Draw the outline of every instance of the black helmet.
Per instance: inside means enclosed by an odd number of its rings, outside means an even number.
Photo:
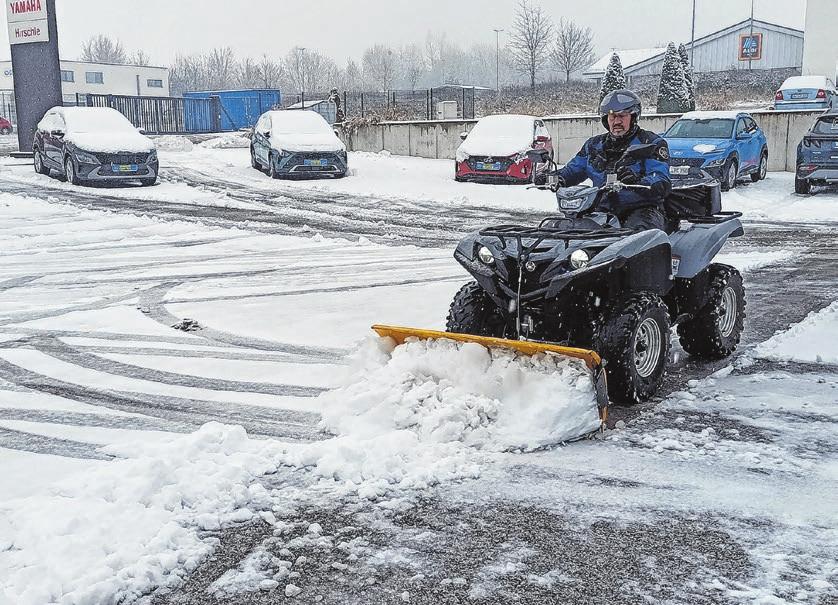
[[[605,95],[600,105],[599,111],[604,128],[608,129],[608,114],[629,111],[633,116],[632,124],[636,124],[637,120],[641,115],[642,111],[642,104],[640,98],[633,91],[626,89],[618,89]]]

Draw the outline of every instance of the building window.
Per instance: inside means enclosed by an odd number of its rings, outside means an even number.
[[[163,88],[163,80],[161,79],[147,79],[147,87],[152,88]]]
[[[103,84],[103,72],[86,72],[85,74],[86,78],[86,82],[89,84]]]
[[[64,82],[74,82],[74,72],[69,70],[61,70],[61,80]]]

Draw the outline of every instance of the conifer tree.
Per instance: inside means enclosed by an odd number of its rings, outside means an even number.
[[[600,103],[607,94],[615,90],[626,88],[626,78],[624,74],[619,56],[615,51],[612,55],[604,76],[599,99]]]
[[[689,102],[687,96],[687,86],[682,62],[674,43],[670,42],[664,57],[658,95],[657,106],[658,113],[680,113],[689,110]]]
[[[678,52],[684,69],[684,73],[687,90],[688,109],[692,111],[696,109],[695,90],[693,71],[686,48],[684,44],[680,44],[678,48]]]

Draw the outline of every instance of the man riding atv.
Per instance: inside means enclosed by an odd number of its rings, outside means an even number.
[[[620,89],[607,94],[603,99],[599,109],[603,125],[609,132],[589,138],[578,153],[564,168],[550,173],[542,172],[537,174],[534,182],[538,185],[544,185],[549,175],[552,189],[577,185],[589,177],[596,188],[606,184],[607,173],[616,174],[618,180],[625,185],[643,185],[649,188],[632,187],[610,192],[600,203],[600,209],[615,214],[624,228],[635,230],[658,229],[665,230],[666,224],[663,210],[664,200],[671,190],[668,146],[665,140],[657,134],[640,128],[638,122],[642,112],[641,99],[631,90]],[[648,145],[648,151],[643,157],[631,156],[626,159],[625,152],[631,145]]]

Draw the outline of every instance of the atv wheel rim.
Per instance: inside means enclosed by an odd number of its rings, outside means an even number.
[[[763,156],[760,163],[759,172],[759,176],[760,180],[765,179],[767,172],[767,157]]]
[[[727,337],[732,333],[735,323],[737,312],[737,301],[735,291],[729,285],[723,292],[719,310],[719,314],[717,322],[718,328],[723,337]]]
[[[72,182],[72,180],[74,177],[74,170],[72,161],[69,157],[65,163],[65,172],[67,180]]]
[[[41,158],[40,153],[39,151],[35,151],[34,158],[35,170],[40,173],[42,170],[42,162]]]
[[[662,339],[661,331],[657,322],[651,318],[647,318],[639,326],[635,338],[634,357],[636,372],[642,378],[648,378],[655,370],[658,365],[660,359]]]
[[[732,163],[728,171],[728,175],[727,179],[728,183],[728,188],[732,189],[735,186],[737,169],[735,163]]]

